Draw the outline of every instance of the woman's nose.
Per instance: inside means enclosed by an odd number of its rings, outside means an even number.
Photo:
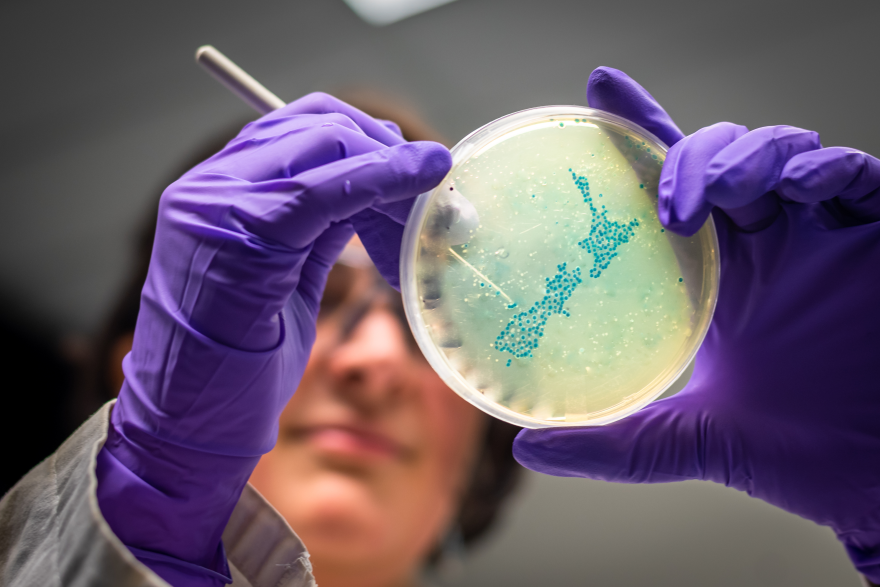
[[[336,390],[345,400],[366,411],[377,411],[392,405],[401,400],[412,370],[410,364],[412,358],[408,340],[400,321],[386,309],[374,309],[362,318],[349,335],[332,353],[327,364]]]

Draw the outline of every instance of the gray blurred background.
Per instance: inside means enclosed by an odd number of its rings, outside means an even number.
[[[134,232],[172,172],[208,137],[253,113],[193,64],[194,49],[212,43],[286,101],[311,91],[359,87],[375,88],[411,104],[452,142],[499,116],[530,106],[585,103],[584,90],[589,71],[601,64],[623,69],[650,90],[687,134],[722,119],[750,126],[789,124],[819,131],[826,146],[845,145],[880,155],[875,113],[878,89],[877,44],[880,3],[870,0],[819,3],[742,0],[732,3],[595,0],[459,0],[381,28],[365,23],[342,0],[83,2],[5,0],[0,7],[0,69],[4,79],[0,99],[0,240],[0,303],[3,321],[34,344],[76,355],[94,333],[128,274]],[[462,574],[437,580],[445,585],[798,586],[858,586],[858,578],[831,532],[723,487],[701,483],[638,487],[530,475],[501,528],[466,560]],[[7,360],[4,398],[26,397],[35,374]],[[41,396],[42,410],[54,400]]]

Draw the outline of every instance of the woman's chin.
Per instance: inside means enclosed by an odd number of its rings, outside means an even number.
[[[387,540],[388,517],[366,483],[357,477],[328,472],[301,489],[298,512],[287,512],[288,520],[301,536],[311,551],[320,544],[326,543],[349,552],[359,552],[367,550],[374,550]]]
[[[420,560],[404,560],[399,556],[398,549],[381,548],[352,536],[345,536],[341,541],[333,529],[323,528],[313,533],[300,533],[301,538],[307,546],[317,583],[322,587],[387,587],[411,584],[412,578],[416,576]]]
[[[368,485],[361,480],[339,474],[325,474],[319,479],[313,479],[303,489],[296,513],[288,511],[288,519],[310,552],[318,583],[323,587],[342,585],[349,587],[385,586],[406,583],[405,579],[413,575],[418,568],[421,558],[413,544],[395,544],[395,528],[388,522],[394,519],[394,513],[385,510],[372,494]]]
[[[298,527],[298,533],[309,551],[317,582],[323,587],[333,587],[337,585],[349,587],[383,586],[394,582],[395,575],[400,575],[400,569],[392,569],[388,566],[401,562],[381,535],[382,527],[359,525],[348,516],[338,512],[332,514],[316,512],[307,523]]]

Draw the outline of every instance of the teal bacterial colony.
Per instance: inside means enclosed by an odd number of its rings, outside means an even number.
[[[564,309],[564,304],[571,296],[575,289],[582,281],[580,268],[575,268],[574,272],[567,272],[566,263],[557,265],[557,272],[554,278],[546,278],[547,286],[543,299],[534,303],[528,311],[517,314],[496,338],[494,346],[498,351],[510,353],[517,358],[533,357],[532,351],[538,348],[540,338],[544,336],[545,327],[549,318],[554,314],[569,316],[569,312]],[[506,367],[511,365],[511,360],[507,359]]]
[[[586,178],[572,173],[572,178],[590,209],[592,217],[591,228],[588,236],[577,244],[582,248],[594,255],[594,263],[588,275],[593,278],[598,278],[603,270],[608,268],[611,260],[617,256],[617,248],[622,244],[628,243],[634,234],[635,227],[640,226],[637,218],[626,224],[608,220],[606,206],[601,204],[602,211],[597,210],[592,201],[589,190],[589,184]],[[600,199],[603,194],[599,194]]]
[[[571,316],[564,306],[582,280],[580,267],[576,267],[571,273],[567,269],[567,263],[557,264],[557,273],[552,277],[545,278],[546,288],[542,299],[535,302],[529,310],[518,314],[506,325],[493,344],[497,350],[511,354],[516,358],[531,358],[543,336],[548,319],[555,314]],[[604,270],[608,268],[612,259],[616,257],[618,247],[629,242],[639,222],[637,218],[625,224],[607,219],[606,205],[601,205],[601,211],[595,207],[589,189],[589,183],[586,177],[573,172],[572,177],[591,213],[591,225],[588,235],[576,244],[593,255],[593,265],[589,272],[590,278],[599,278]],[[506,367],[511,365],[511,360],[507,359]]]

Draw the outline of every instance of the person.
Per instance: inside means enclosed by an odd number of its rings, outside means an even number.
[[[407,325],[400,296],[379,276],[357,237],[348,243],[329,273],[318,314],[316,337],[301,383],[281,415],[278,440],[274,448],[260,459],[249,481],[308,545],[314,574],[321,585],[404,584],[413,582],[420,572],[441,573],[458,565],[458,556],[487,533],[517,483],[521,469],[510,452],[517,427],[489,418],[457,397],[430,368],[421,355]],[[112,307],[98,337],[92,376],[98,396],[106,401],[116,396],[123,383],[122,358],[131,351],[141,294],[147,274],[157,219],[151,212],[138,232],[131,274],[116,303]],[[343,90],[347,102],[374,117],[392,118],[406,140],[442,140],[441,136],[394,97],[363,89]],[[178,176],[218,152],[238,134],[241,124],[218,133],[181,168]]]
[[[487,417],[453,393],[424,360],[407,326],[400,297],[357,252],[358,248],[350,244],[330,273],[318,317],[316,340],[299,388],[281,414],[277,445],[260,459],[249,481],[280,513],[308,546],[317,581],[324,586],[414,585],[422,568],[455,567],[458,554],[486,531],[515,483],[520,468],[512,458],[511,446],[518,428]]]
[[[227,558],[254,585],[310,581],[302,546],[267,516],[246,481],[259,458],[274,445],[279,417],[303,371],[314,334],[321,290],[334,259],[356,229],[381,274],[394,286],[402,224],[415,195],[436,185],[449,170],[449,153],[437,145],[403,142],[393,129],[324,96],[312,94],[252,123],[223,151],[186,174],[163,194],[153,254],[132,350],[125,360],[125,383],[111,414],[108,406],[6,496],[0,509],[5,536],[3,577],[11,584],[48,578],[58,568],[43,564],[44,552],[62,552],[63,570],[88,583],[111,576],[116,583],[159,584],[156,576],[134,561],[131,551],[172,584],[221,584],[228,576]],[[821,149],[815,134],[783,127],[751,131],[722,123],[677,142],[663,169],[660,209],[662,222],[683,234],[701,225],[716,204],[727,212],[718,214],[724,263],[717,317],[688,390],[605,429],[522,431],[514,448],[519,461],[535,469],[624,481],[666,481],[695,477],[719,480],[836,528],[860,571],[876,581],[875,504],[878,404],[862,376],[877,318],[870,313],[877,280],[860,269],[876,256],[876,230],[871,220],[878,161],[850,150]],[[682,136],[651,96],[621,72],[599,68],[588,85],[589,103],[639,123],[670,144]],[[262,550],[249,549],[248,536],[264,527]],[[836,360],[845,378],[838,383],[826,359]],[[834,402],[823,401],[831,383],[836,383]],[[835,335],[840,324],[859,329]],[[40,484],[52,472],[57,483]]]

